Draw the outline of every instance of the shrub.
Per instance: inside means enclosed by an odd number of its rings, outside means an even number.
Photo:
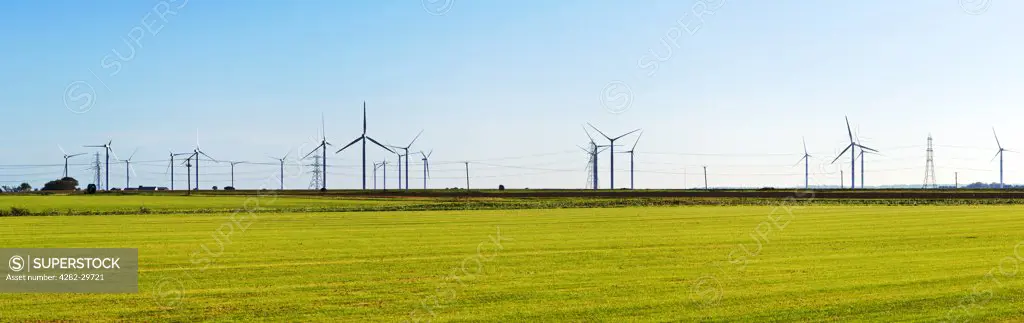
[[[42,191],[72,191],[77,189],[79,182],[73,178],[69,177],[66,177],[61,179],[53,181],[47,182],[42,189]]]
[[[228,186],[223,188],[225,189],[223,190],[227,190],[225,191],[229,190],[232,191],[236,189],[232,186]]]
[[[89,184],[86,189],[86,194],[95,194],[97,190],[97,188],[95,184]]]
[[[16,207],[10,207],[10,215],[15,216],[24,216],[31,215],[31,213],[28,209]]]
[[[499,192],[500,191],[506,190],[505,189],[504,185],[499,185],[498,188]]]
[[[212,189],[213,190],[215,191],[219,189],[218,188],[217,186],[213,186]]]

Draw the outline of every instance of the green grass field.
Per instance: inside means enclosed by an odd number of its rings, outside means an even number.
[[[586,321],[940,321],[951,317],[976,321],[1018,321],[1024,318],[1024,280],[1018,266],[1024,259],[1024,233],[1024,208],[1011,206],[811,206],[792,208],[792,214],[767,206],[694,206],[583,209],[312,213],[261,213],[232,220],[231,214],[0,217],[0,247],[139,248],[140,265],[139,294],[0,294],[0,321],[47,320],[217,321],[234,320],[304,321]],[[189,207],[209,203],[237,203],[241,200],[153,197]],[[49,197],[54,205],[81,206],[79,197]],[[94,201],[102,207],[116,202]]]

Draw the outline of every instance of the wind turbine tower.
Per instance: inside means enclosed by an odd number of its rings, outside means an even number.
[[[805,139],[803,141],[804,154],[800,161],[798,161],[797,165],[802,160],[805,164],[805,189],[809,189],[809,158],[812,157],[808,152]]]
[[[634,190],[634,154],[635,148],[639,140],[642,136],[642,130],[636,140],[634,144],[630,150],[623,152],[624,153],[628,153],[630,157],[630,190]]]
[[[1000,189],[1005,188],[1004,179],[1003,160],[1003,153],[1007,151],[1011,151],[1002,147],[994,128],[993,129],[993,134],[997,143],[998,150],[996,154],[993,158],[998,157],[1000,162],[999,169]]]
[[[314,169],[314,175],[322,176],[322,180],[318,178],[311,181],[311,186],[315,183],[317,184],[321,191],[326,191],[327,165],[326,155],[327,156],[326,150],[327,146],[332,146],[332,144],[326,140],[325,127],[325,123],[323,115],[322,116],[321,141],[319,145],[301,159],[303,160],[320,150],[322,154],[314,156],[317,160],[317,161],[314,165],[320,164],[319,159],[322,158],[323,170],[321,174],[319,167]]]
[[[366,161],[366,142],[367,140],[390,152],[394,152],[381,143],[366,135],[367,129],[366,103],[364,100],[363,105],[363,125],[362,134],[354,140],[340,149],[336,151],[336,155],[350,146],[358,142],[362,142],[362,189],[365,190],[367,178],[366,173],[367,168]]]
[[[71,155],[67,154],[67,152],[63,150],[63,148],[58,145],[58,147],[61,151],[65,160],[64,165],[64,173],[62,178],[64,178],[68,177],[68,160],[71,158],[79,156],[86,154],[84,153],[73,154]]]

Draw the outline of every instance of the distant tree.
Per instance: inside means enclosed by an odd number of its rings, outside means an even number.
[[[231,190],[231,191],[235,190],[235,188],[231,186],[226,186],[228,187],[224,187],[224,190]]]
[[[42,189],[44,191],[71,191],[76,190],[79,183],[76,179],[70,177],[66,177],[59,180],[51,181],[46,183]]]
[[[30,184],[26,183],[21,183],[18,188],[19,188],[20,191],[30,191],[32,190],[32,186]]]
[[[218,188],[217,186],[213,186],[212,189],[213,190],[215,191],[219,189]]]
[[[498,188],[499,191],[504,191],[505,189],[504,185],[502,185],[500,184]]]
[[[95,184],[89,184],[86,189],[86,194],[95,194],[97,190],[97,188]]]

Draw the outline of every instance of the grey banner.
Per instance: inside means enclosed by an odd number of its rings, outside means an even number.
[[[0,275],[0,293],[138,293],[138,249],[68,248],[8,248],[0,250]]]

